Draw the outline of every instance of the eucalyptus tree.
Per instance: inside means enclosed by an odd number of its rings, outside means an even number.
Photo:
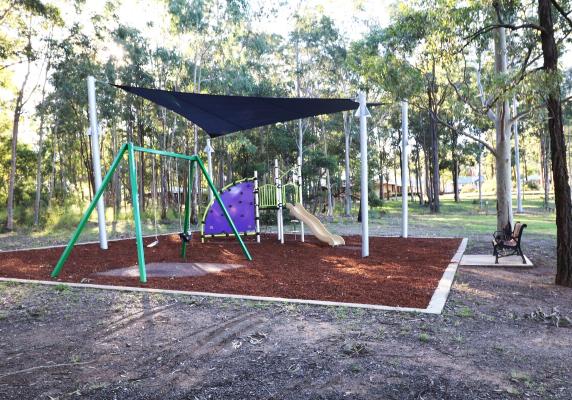
[[[495,129],[495,140],[491,142],[467,132],[462,133],[467,137],[479,142],[494,156],[495,166],[497,209],[497,229],[505,229],[512,221],[511,138],[514,124],[520,119],[526,116],[539,105],[538,90],[533,89],[540,55],[535,29],[538,25],[530,21],[530,9],[525,2],[512,2],[496,1],[483,3],[475,1],[451,4],[445,0],[436,3],[422,2],[425,7],[434,7],[437,11],[440,40],[447,45],[440,54],[445,61],[447,78],[458,100],[466,104],[467,110],[478,116],[486,116]],[[518,114],[511,112],[510,103],[517,94],[524,107]]]
[[[50,116],[51,131],[50,135],[54,145],[51,151],[58,153],[54,155],[55,163],[51,167],[59,170],[58,193],[65,194],[68,190],[68,183],[74,187],[76,193],[83,197],[82,184],[87,180],[93,194],[93,171],[91,161],[89,140],[86,134],[88,125],[86,113],[87,107],[87,97],[85,93],[85,81],[87,76],[95,73],[98,69],[95,60],[97,50],[87,36],[81,33],[79,26],[73,26],[66,37],[54,44],[53,67],[50,77],[50,84],[53,90],[47,95],[43,105]],[[83,175],[82,171],[86,171],[87,177]]]
[[[512,222],[511,141],[512,124],[542,106],[547,109],[552,149],[551,153],[557,214],[557,283],[572,286],[572,223],[570,191],[566,159],[566,145],[563,134],[560,80],[561,76],[558,65],[558,54],[570,32],[572,21],[566,8],[571,8],[567,1],[547,0],[538,0],[538,9],[534,9],[531,3],[522,1],[465,2],[452,8],[448,1],[438,2],[441,14],[447,12],[440,24],[443,28],[454,59],[461,65],[466,66],[471,54],[482,56],[489,52],[492,62],[492,71],[483,79],[487,66],[477,60],[476,72],[472,85],[465,72],[462,84],[468,88],[476,86],[476,92],[466,103],[485,114],[494,122],[496,134],[495,146],[483,143],[494,154],[496,163],[497,211],[497,225],[499,229],[507,227]],[[517,94],[524,99],[525,109],[511,115],[509,101]],[[489,90],[483,89],[488,82]]]
[[[430,207],[433,212],[439,212],[440,204],[439,199],[440,185],[438,116],[444,101],[448,98],[450,91],[443,76],[441,63],[436,50],[440,44],[432,33],[433,17],[431,10],[416,9],[402,3],[392,20],[392,24],[385,28],[373,28],[366,37],[352,46],[353,65],[373,86],[381,88],[387,103],[395,104],[404,99],[408,99],[413,109],[421,113],[426,113],[427,134],[423,141],[425,154],[426,176],[430,181],[427,192]]]
[[[333,20],[311,9],[299,7],[295,17],[295,27],[289,38],[289,50],[286,54],[286,63],[293,58],[294,62],[294,84],[297,97],[310,97],[346,95],[350,88],[350,82],[349,69],[345,68],[346,52],[345,44],[341,35]],[[305,134],[312,124],[316,127],[316,122],[298,120],[297,141],[298,155],[304,164],[304,142]],[[332,214],[331,168],[325,168],[325,176],[328,195],[328,214]],[[346,213],[349,213],[349,206],[351,199],[349,172],[346,172]],[[321,129],[323,148],[327,155],[327,135],[329,130]],[[346,120],[345,139],[349,146],[349,121]],[[346,171],[348,171],[348,166],[346,162]],[[349,147],[345,150],[349,153]]]
[[[155,84],[151,68],[152,51],[148,41],[136,28],[120,25],[112,33],[112,37],[123,49],[125,55],[124,59],[125,63],[117,69],[117,76],[124,85],[149,87]],[[151,130],[150,111],[154,106],[137,96],[126,96],[123,109],[123,117],[127,124],[127,136],[129,141],[138,142],[140,146],[145,146],[145,140]],[[139,173],[138,173],[141,208],[144,212],[146,205],[145,189],[146,165],[146,158],[142,152],[139,159]]]
[[[558,24],[565,25],[568,31],[572,26],[572,21],[569,16],[571,11],[565,11],[564,7],[571,8],[568,2],[552,0],[538,0],[538,23],[540,28],[543,62],[543,82],[546,88],[545,97],[546,108],[548,113],[548,129],[550,134],[552,166],[553,171],[555,199],[557,234],[557,265],[556,284],[572,287],[572,203],[566,158],[566,146],[563,129],[561,90],[561,77],[558,64],[559,52],[562,46],[560,39],[555,31]]]
[[[29,89],[30,77],[32,70],[32,64],[38,60],[41,49],[37,48],[37,40],[42,33],[46,33],[45,26],[51,24],[61,23],[61,19],[57,8],[37,0],[25,1],[10,1],[6,4],[6,8],[2,10],[1,19],[2,25],[9,29],[3,30],[0,39],[0,62],[2,62],[2,69],[18,66],[23,66],[26,71],[17,91],[14,102],[12,124],[11,161],[8,186],[7,201],[7,212],[5,229],[11,231],[14,227],[14,192],[16,180],[17,152],[18,137],[20,120],[26,104],[37,87],[37,83]],[[15,32],[14,37],[6,32]]]
[[[223,43],[236,34],[236,29],[247,16],[248,4],[246,0],[230,0],[226,1],[218,0],[166,0],[173,32],[178,41],[182,56],[189,56],[192,60],[193,67],[191,91],[200,92],[202,79],[202,68],[205,64],[216,63],[223,65],[229,60],[229,54],[222,51]],[[193,187],[191,213],[191,219],[195,224],[198,220],[198,199],[199,173],[197,170]],[[199,151],[199,141],[198,126],[194,125],[193,150],[196,155]]]

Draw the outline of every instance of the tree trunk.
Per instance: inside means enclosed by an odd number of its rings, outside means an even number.
[[[432,187],[430,184],[430,177],[429,158],[427,153],[427,149],[425,149],[424,152],[425,157],[424,155],[425,172],[424,177],[425,175],[425,184],[427,195],[428,202],[431,207],[431,205],[433,200]]]
[[[542,163],[541,167],[542,175],[542,183],[544,191],[544,207],[547,208],[549,207],[550,179],[549,174],[549,163],[548,154],[550,150],[549,141],[548,137],[543,133],[541,136],[541,159]]]
[[[483,206],[482,189],[482,155],[483,149],[482,145],[479,146],[478,161],[478,182],[479,202],[479,207],[482,211]]]
[[[460,200],[459,193],[459,164],[457,152],[457,147],[458,133],[455,131],[453,131],[452,134],[452,165],[453,189],[454,187],[454,200],[457,204]]]
[[[39,133],[38,146],[38,150],[36,164],[36,188],[34,204],[34,227],[39,225],[40,210],[40,206],[42,186],[42,166],[43,148],[44,126],[44,113],[42,113],[40,119]]]
[[[509,100],[497,101],[496,108],[495,128],[496,132],[496,156],[495,160],[496,170],[497,212],[497,230],[501,230],[509,224],[513,223],[512,204],[511,154],[511,147],[510,138],[511,134],[510,117],[510,109]],[[507,74],[507,56],[506,35],[505,28],[502,27],[495,29],[494,41],[495,47],[495,70],[497,74],[503,75]]]
[[[551,153],[555,199],[557,235],[557,263],[556,284],[565,286],[572,287],[572,245],[571,241],[572,231],[572,204],[566,159],[566,145],[563,131],[562,114],[562,108],[560,98],[560,84],[556,83],[553,89],[549,92],[547,101],[548,123],[551,145]],[[541,38],[545,72],[551,75],[552,79],[557,83],[558,65],[558,52],[555,40],[550,0],[539,0],[538,14],[540,26],[544,28],[541,34]]]
[[[394,156],[393,162],[393,166],[394,184],[394,200],[397,200],[397,191],[398,193],[397,186],[397,174],[396,176],[397,168],[397,163]]]
[[[439,145],[439,140],[437,128],[436,112],[435,109],[436,108],[434,96],[435,88],[434,76],[435,70],[435,64],[433,61],[433,76],[429,85],[428,92],[430,116],[430,123],[429,127],[431,138],[431,147],[432,185],[432,200],[430,204],[431,211],[435,213],[439,213],[440,207],[439,194],[440,194]]]
[[[520,155],[519,142],[518,121],[513,122],[514,142],[514,146],[515,168],[515,179],[517,187],[517,213],[523,213],[522,200],[522,185],[520,167]],[[513,116],[517,116],[517,111],[518,103],[515,97],[513,100]]]
[[[19,128],[19,124],[23,106],[23,98],[25,89],[30,73],[30,61],[27,62],[27,71],[19,91],[16,99],[13,117],[12,142],[11,145],[11,156],[7,206],[7,215],[5,227],[7,231],[12,231],[14,227],[13,217],[14,215],[14,196],[17,160],[17,147]]]

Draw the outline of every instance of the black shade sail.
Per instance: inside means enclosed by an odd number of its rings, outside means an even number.
[[[200,94],[118,85],[113,85],[119,88],[142,97],[177,113],[199,126],[211,137],[218,137],[231,133],[280,122],[284,122],[303,118],[349,110],[354,110],[359,107],[359,103],[349,99],[287,98],[233,96]]]

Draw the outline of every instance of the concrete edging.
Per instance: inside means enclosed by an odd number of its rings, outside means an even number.
[[[448,298],[460,260],[466,248],[468,238],[463,238],[458,249],[445,270],[431,299],[427,308],[417,308],[379,305],[300,299],[230,294],[205,292],[199,292],[179,290],[120,286],[54,281],[32,280],[17,278],[6,278],[0,277],[0,282],[11,282],[48,285],[65,285],[70,287],[107,290],[125,291],[145,293],[166,294],[177,294],[193,296],[238,299],[243,300],[276,302],[330,306],[359,308],[384,311],[412,312],[416,313],[439,314],[442,312]]]

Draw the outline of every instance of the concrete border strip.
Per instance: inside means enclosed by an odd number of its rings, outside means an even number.
[[[468,238],[463,238],[457,251],[451,260],[451,261],[445,270],[443,275],[432,297],[426,310],[427,313],[441,314],[447,300],[461,259],[468,243]]]
[[[445,270],[431,299],[427,308],[417,308],[379,305],[341,302],[299,299],[231,294],[164,289],[123,286],[106,285],[57,281],[32,280],[17,278],[8,278],[0,277],[0,282],[14,282],[26,284],[38,284],[55,286],[62,285],[78,288],[108,290],[124,291],[161,294],[169,294],[221,298],[225,298],[256,301],[263,301],[314,305],[359,308],[384,311],[391,311],[421,313],[436,314],[440,314],[444,307],[450,291],[457,269],[459,263],[467,244],[467,238],[463,238],[458,249]]]

